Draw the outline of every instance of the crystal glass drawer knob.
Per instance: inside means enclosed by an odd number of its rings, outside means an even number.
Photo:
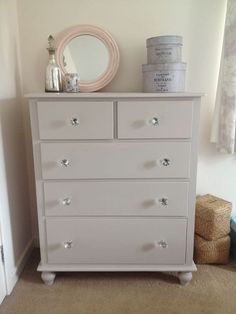
[[[170,165],[171,163],[170,159],[166,158],[165,158],[160,161],[163,166],[166,167]]]
[[[65,249],[71,249],[73,245],[73,241],[69,240],[70,241],[65,241],[63,244]]]
[[[150,120],[151,124],[151,125],[156,126],[160,125],[159,124],[159,119],[156,117],[154,117]]]
[[[67,159],[62,159],[61,161],[61,165],[65,167],[68,167],[70,165],[70,161]]]
[[[74,117],[73,118],[72,117],[70,121],[72,126],[79,126],[79,119]]]
[[[156,243],[156,247],[159,247],[165,249],[168,247],[168,243],[166,241],[162,240],[161,240]]]
[[[68,198],[65,198],[62,200],[62,204],[65,206],[69,206],[71,203],[71,199],[67,197]]]
[[[163,206],[167,206],[168,204],[168,198],[163,197],[159,199],[159,203]]]

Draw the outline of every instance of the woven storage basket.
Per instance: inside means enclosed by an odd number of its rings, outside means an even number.
[[[225,236],[229,234],[230,230],[230,217],[232,208],[232,204],[229,202],[209,194],[197,197],[196,206],[195,229],[195,233],[201,236],[207,240],[215,240]]]
[[[228,263],[229,259],[230,247],[230,237],[226,236],[217,240],[209,241],[206,240],[196,234],[195,233],[194,248],[194,259],[195,263],[202,264],[224,264]]]

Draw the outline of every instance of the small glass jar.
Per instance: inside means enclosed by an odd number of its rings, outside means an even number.
[[[78,92],[80,91],[79,84],[79,77],[78,73],[66,73],[64,77],[64,91],[67,92]]]

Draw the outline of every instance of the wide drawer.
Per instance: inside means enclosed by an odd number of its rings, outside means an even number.
[[[41,143],[42,175],[44,179],[66,179],[97,178],[188,178],[190,170],[190,154],[191,144],[188,142],[177,142],[139,143],[123,143]]]
[[[122,139],[131,138],[190,138],[192,135],[192,127],[193,105],[192,101],[185,100],[171,101],[167,100],[165,101],[123,101],[118,103],[118,138]]]
[[[188,206],[188,189],[189,183],[185,182],[131,182],[121,181],[123,182],[112,181],[106,182],[102,181],[50,182],[44,182],[45,215],[50,216],[60,216],[101,215],[116,215],[120,216],[124,215],[155,216],[187,216]]]
[[[37,103],[39,130],[39,135],[41,139],[109,139],[113,138],[113,103],[108,101],[104,102],[96,102],[60,101],[41,101]]]
[[[46,220],[47,248],[48,263],[65,264],[72,264],[76,263],[83,264],[185,264],[186,228],[186,219],[180,219],[140,218],[91,218],[52,218]]]

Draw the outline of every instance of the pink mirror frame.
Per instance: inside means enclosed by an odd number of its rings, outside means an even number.
[[[90,35],[95,37],[102,41],[107,48],[109,53],[109,63],[106,71],[102,74],[96,79],[91,81],[80,81],[80,92],[91,92],[99,90],[106,86],[114,77],[118,69],[119,63],[119,51],[118,47],[116,43],[110,34],[106,31],[96,26],[90,25],[79,25],[70,28],[61,33],[58,37],[56,42],[57,48],[56,56],[57,62],[61,69],[63,76],[66,72],[63,61],[63,53],[66,46],[72,39],[78,36],[83,35]]]

